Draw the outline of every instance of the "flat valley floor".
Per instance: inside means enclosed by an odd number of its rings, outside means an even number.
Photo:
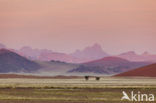
[[[64,78],[54,79],[50,78],[44,79],[40,78],[38,79],[28,78],[30,79],[24,78],[1,78],[0,81],[0,103],[132,103],[128,101],[121,101],[121,97],[123,96],[122,91],[129,93],[133,90],[136,94],[139,90],[141,93],[152,94],[156,95],[156,78],[140,78],[136,77],[130,78],[125,78],[107,77],[103,77],[98,81],[97,81],[93,78],[87,81],[83,78],[78,78],[62,79]]]

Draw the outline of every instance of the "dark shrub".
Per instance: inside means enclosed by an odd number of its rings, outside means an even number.
[[[85,76],[85,80],[89,80],[89,76]]]
[[[96,77],[96,80],[99,81],[100,79],[100,77]]]

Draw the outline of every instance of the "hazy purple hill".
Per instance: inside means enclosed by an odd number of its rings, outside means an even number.
[[[40,67],[40,65],[34,62],[27,59],[26,58],[19,55],[13,52],[6,49],[0,49],[0,73],[16,72],[32,72],[38,70]]]
[[[104,57],[104,58],[97,60],[82,64],[77,68],[74,69],[69,71],[70,72],[88,73],[92,73],[107,74],[111,74],[109,75],[120,73],[133,69],[147,65],[152,64],[149,62],[132,62],[125,59],[124,59],[117,57]]]

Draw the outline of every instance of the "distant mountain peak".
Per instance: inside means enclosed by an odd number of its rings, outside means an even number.
[[[103,51],[101,45],[97,43],[96,43],[91,46],[86,47],[84,50],[99,50]]]
[[[97,43],[96,43],[91,47],[96,48],[101,48],[102,49],[101,45]]]
[[[101,46],[102,45],[100,45],[97,43],[93,44],[95,45],[89,46],[87,47],[82,50],[77,50],[73,53],[71,55],[77,58],[86,59],[90,60],[88,61],[98,59],[108,56],[109,55],[105,52],[103,50]]]
[[[21,48],[18,52],[18,54],[22,55],[30,59],[34,60],[38,59],[39,56],[43,53],[52,53],[52,50],[45,49],[41,49],[35,48],[35,49],[31,47],[27,46],[25,46]]]
[[[146,61],[155,62],[156,60],[156,55],[152,54],[151,54],[146,51],[142,54],[140,55],[141,54],[137,54],[133,51],[128,51],[130,52],[123,53],[119,55],[118,56],[118,57],[126,59],[130,61]]]

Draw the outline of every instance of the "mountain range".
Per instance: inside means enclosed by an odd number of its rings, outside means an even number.
[[[149,52],[144,52],[143,54],[139,55],[137,54],[133,51],[128,51],[130,52],[123,53],[119,55],[118,56],[118,57],[126,59],[132,61],[145,61],[156,62],[156,55],[148,53]]]
[[[77,73],[75,74],[88,73],[93,73],[98,75],[101,74],[106,75],[110,75],[117,74],[133,70],[149,65],[156,62],[156,55],[153,55],[147,52],[144,53],[140,55],[137,54],[133,51],[128,52],[120,54],[121,55],[112,56],[103,51],[103,50],[100,45],[96,44],[92,46],[85,48],[82,50],[78,50],[75,52],[71,54],[61,53],[55,52],[51,50],[43,49],[33,49],[30,47],[24,47],[18,50],[8,49],[7,49],[5,45],[1,44],[0,43],[0,48],[4,48],[0,50],[0,73],[6,73],[13,72],[18,73],[22,72],[29,73],[39,73],[43,74],[45,73],[54,75],[59,74],[57,75],[66,74],[64,75],[69,74],[71,75]],[[139,69],[139,71],[135,74],[140,73],[138,74],[143,75],[141,71],[143,71],[143,73],[145,73],[151,70],[154,72],[154,69]]]
[[[141,67],[152,63],[148,62],[132,62],[125,59],[124,59],[117,57],[104,57],[104,58],[97,60],[81,64],[79,67],[69,71],[68,72],[72,73],[76,72],[83,73],[91,73],[106,74],[110,75],[113,74],[121,73],[126,71],[131,70],[135,68]]]
[[[71,63],[81,63],[94,60],[99,59],[104,57],[109,56],[108,54],[103,51],[102,47],[98,44],[93,44],[95,45],[84,48],[81,52],[81,50],[78,50],[73,53],[69,54],[64,53],[54,52],[52,50],[42,49],[31,49],[33,48],[26,46],[28,47],[22,47],[20,50],[16,50],[16,54],[17,53],[21,55],[33,60],[48,61],[54,60],[57,61],[61,61]]]
[[[13,72],[17,73],[21,72],[32,73],[30,72],[45,74],[50,74],[54,75],[58,74],[70,74],[75,73],[79,74],[84,73],[90,73],[101,74],[110,75],[119,73],[134,69],[135,68],[144,66],[150,64],[149,62],[131,62],[127,60],[117,57],[105,57],[101,59],[95,60],[93,61],[80,64],[76,64],[63,62],[57,61],[51,60],[53,61],[34,61],[30,60],[11,51],[6,49],[0,49],[0,73],[6,73]]]
[[[57,52],[51,50],[45,49],[34,49],[28,46],[22,47],[22,48],[18,50],[8,49],[15,52],[19,54],[20,55],[32,60],[49,61],[53,60],[58,61],[66,62],[71,63],[82,63],[91,61],[103,58],[104,57],[113,56],[105,52],[99,44],[95,43],[94,45],[90,46],[87,47],[82,50],[77,50],[74,52],[70,54],[63,53]],[[114,55],[117,57],[119,57],[130,61],[141,62],[147,61],[155,63],[156,61],[156,55],[148,53],[149,52],[145,52],[142,54],[138,54],[133,51],[127,51],[129,52],[122,53],[118,55]],[[0,44],[0,48],[5,48],[7,47],[3,44]]]

